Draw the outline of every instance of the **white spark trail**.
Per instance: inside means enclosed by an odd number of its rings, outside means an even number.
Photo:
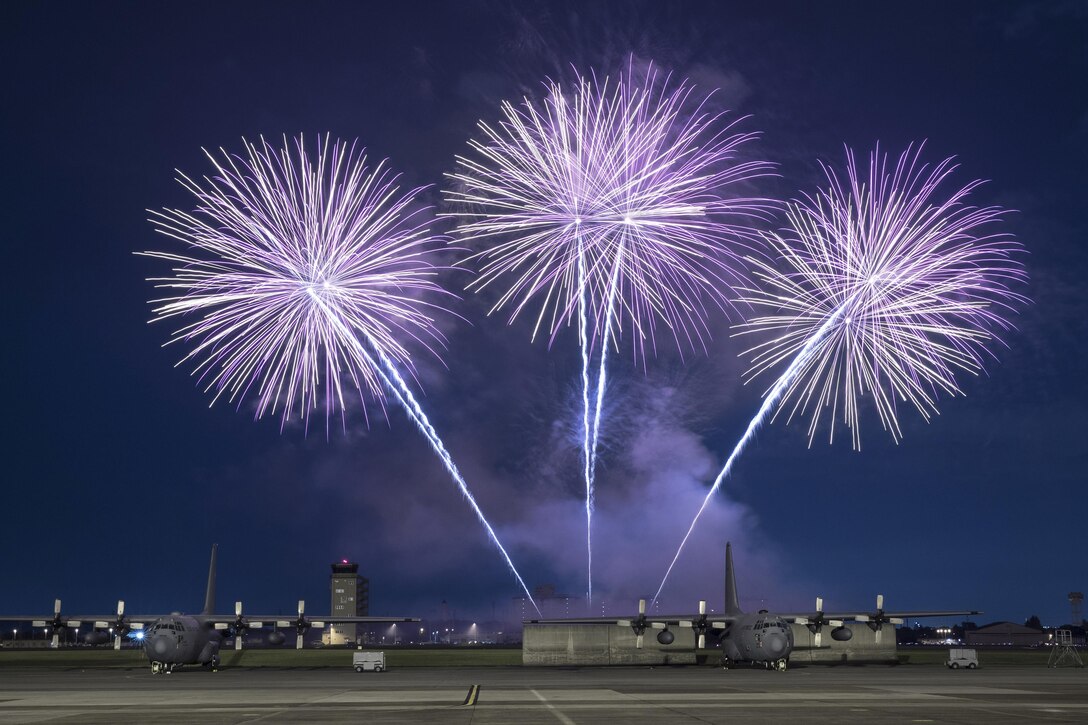
[[[730,474],[733,464],[743,451],[757,430],[761,428],[767,416],[777,404],[797,373],[801,370],[853,300],[851,297],[836,309],[804,346],[787,369],[769,391],[756,415],[750,422],[712,485],[681,542],[651,602],[651,609],[656,603],[670,575],[699,519],[720,487],[724,479]]]
[[[310,296],[326,315],[332,325],[338,328],[344,335],[345,339],[353,342],[358,353],[371,363],[383,381],[412,420],[428,440],[494,544],[499,550],[508,566],[537,612],[541,612],[515,565],[470,491],[468,486],[431,423],[392,362],[381,350],[366,330],[361,330],[367,341],[377,352],[381,366],[374,365],[373,357],[346,326],[335,310],[310,287],[309,292]]]

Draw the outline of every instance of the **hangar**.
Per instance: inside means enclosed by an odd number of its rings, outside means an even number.
[[[675,640],[669,645],[660,645],[654,636],[647,635],[643,649],[636,649],[636,636],[630,627],[606,623],[595,624],[575,623],[544,624],[525,623],[523,633],[523,664],[536,666],[609,665],[639,664],[644,665],[698,664],[707,657],[703,652],[716,659],[718,655],[714,650],[703,650],[697,659],[694,632],[689,628],[674,629]],[[804,625],[790,624],[794,637],[794,649],[789,658],[791,663],[835,664],[897,663],[894,630],[885,629],[880,644],[876,642],[875,632],[860,622],[851,625],[853,636],[850,641],[840,642],[824,635],[821,649],[815,649],[813,634]]]

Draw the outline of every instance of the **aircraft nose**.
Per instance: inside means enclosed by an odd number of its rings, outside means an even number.
[[[163,636],[156,636],[151,643],[154,654],[164,655],[168,652],[169,643],[167,638]]]
[[[784,653],[786,649],[786,639],[782,634],[776,633],[768,633],[764,639],[764,648],[773,655],[780,655]]]

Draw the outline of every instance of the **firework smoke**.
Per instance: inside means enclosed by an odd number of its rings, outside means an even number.
[[[636,359],[657,346],[657,324],[664,324],[680,347],[704,348],[709,335],[707,303],[728,311],[731,291],[744,282],[741,260],[756,238],[747,226],[770,206],[764,199],[724,196],[723,189],[768,173],[768,163],[738,160],[738,150],[756,134],[734,132],[734,124],[707,109],[707,97],[692,105],[692,88],[684,83],[673,85],[651,67],[637,75],[633,63],[617,82],[577,76],[570,88],[549,81],[543,103],[502,104],[504,118],[497,127],[480,123],[483,139],[471,142],[476,158],[458,157],[459,171],[451,176],[458,188],[447,195],[456,205],[460,232],[468,242],[490,244],[475,256],[482,268],[472,287],[481,291],[505,277],[513,278],[490,312],[509,306],[511,322],[537,300],[533,337],[546,329],[550,342],[576,317],[583,359],[583,470],[586,486],[587,548],[587,595],[592,598],[592,525],[594,473],[608,348],[618,344],[625,323],[632,328],[631,344]],[[601,354],[595,390],[591,391],[589,369],[595,347]]]
[[[311,159],[300,136],[292,148],[246,143],[247,157],[207,154],[217,173],[200,184],[181,174],[179,180],[197,199],[196,211],[150,211],[156,230],[191,247],[190,255],[146,251],[144,255],[174,263],[173,276],[152,279],[157,288],[171,290],[170,296],[153,301],[156,320],[195,315],[168,343],[195,342],[179,364],[195,361],[195,373],[217,401],[222,395],[238,405],[249,395],[256,395],[256,418],[281,411],[281,428],[294,417],[308,424],[311,413],[323,409],[327,435],[330,420],[338,411],[346,427],[346,390],[358,396],[365,416],[367,396],[385,406],[387,388],[430,443],[531,601],[530,592],[399,371],[414,373],[411,357],[401,338],[414,339],[433,353],[444,341],[432,316],[444,308],[425,299],[444,292],[434,279],[441,266],[434,261],[448,240],[430,233],[417,200],[421,188],[399,193],[396,176],[381,163],[371,170],[362,148],[319,139],[316,157]]]
[[[853,153],[847,149],[847,183],[825,165],[829,188],[788,205],[789,227],[768,239],[780,259],[780,268],[757,258],[752,260],[760,287],[747,290],[743,300],[764,313],[739,326],[739,334],[770,332],[775,337],[746,351],[754,360],[747,374],[749,380],[789,359],[787,368],[765,394],[764,402],[730,455],[695,516],[655,595],[656,600],[699,518],[757,429],[787,408],[787,421],[808,414],[810,445],[826,411],[832,440],[837,413],[842,410],[842,424],[851,430],[854,448],[860,448],[859,399],[870,397],[883,426],[897,442],[902,436],[896,405],[909,403],[927,420],[935,413],[938,394],[963,394],[955,379],[956,373],[979,374],[996,334],[1012,328],[1005,316],[1026,299],[1010,289],[1027,278],[1019,257],[1022,247],[1009,236],[989,230],[1006,213],[998,207],[970,207],[964,201],[981,182],[973,181],[941,200],[936,192],[956,167],[950,158],[931,168],[920,161],[922,146],[906,149],[892,169],[878,148],[870,157],[868,177],[860,175]]]

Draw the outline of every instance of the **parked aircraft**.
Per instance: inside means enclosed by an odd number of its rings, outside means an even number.
[[[283,620],[283,615],[269,615],[243,616],[242,602],[235,602],[235,614],[214,614],[215,604],[217,544],[212,546],[204,608],[200,614],[188,615],[177,613],[166,615],[125,615],[125,601],[119,601],[115,615],[62,616],[60,599],[55,600],[53,616],[0,617],[0,619],[28,619],[37,627],[51,627],[53,634],[53,647],[57,646],[61,633],[68,629],[76,630],[88,622],[93,626],[83,639],[90,644],[105,644],[109,638],[108,629],[114,633],[114,649],[119,649],[122,637],[131,634],[141,641],[153,674],[173,672],[178,666],[198,664],[216,671],[220,663],[219,652],[224,637],[234,635],[236,649],[241,649],[243,631],[262,629],[267,626],[278,628],[295,628],[297,649],[302,649],[304,633],[312,627],[321,628],[328,624],[365,624],[419,622],[419,618],[339,616],[309,619],[304,615],[305,602],[299,599],[297,617]],[[279,645],[285,641],[285,635],[276,628],[267,635],[269,643]]]
[[[697,615],[646,616],[646,599],[639,600],[638,616],[632,619],[592,618],[537,619],[528,621],[532,623],[610,623],[631,627],[636,636],[636,648],[642,648],[646,629],[658,630],[657,639],[660,644],[669,646],[676,638],[671,628],[689,627],[695,632],[697,648],[706,648],[707,635],[720,642],[722,664],[727,667],[737,662],[748,662],[785,672],[789,657],[795,646],[791,623],[805,625],[814,635],[815,648],[822,648],[822,631],[825,626],[831,628],[830,635],[835,641],[848,641],[854,636],[846,621],[862,623],[873,629],[877,643],[881,642],[884,624],[902,624],[906,618],[978,615],[979,611],[920,611],[886,612],[883,606],[883,595],[878,595],[875,612],[823,612],[822,599],[817,598],[815,612],[793,613],[774,613],[764,610],[754,613],[746,613],[739,607],[730,544],[726,544],[724,614],[707,616],[705,599],[700,601]]]

